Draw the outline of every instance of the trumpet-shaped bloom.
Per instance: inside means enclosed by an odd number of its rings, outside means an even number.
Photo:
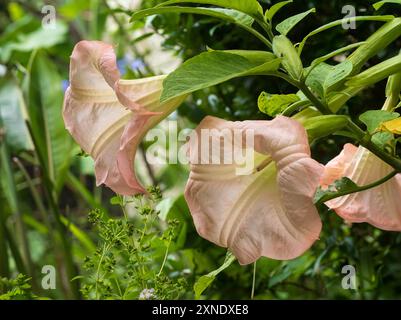
[[[311,159],[307,135],[304,128],[297,121],[280,116],[271,121],[257,121],[231,122],[212,117],[204,118],[189,142],[189,158],[191,165],[191,173],[186,187],[185,196],[199,234],[206,239],[220,246],[229,248],[236,256],[241,264],[248,264],[263,256],[283,260],[292,259],[302,254],[318,239],[321,229],[321,221],[312,199],[324,170],[322,165]],[[215,161],[223,158],[227,160],[231,156],[252,149],[252,168],[248,174],[238,175],[238,168],[245,165],[237,161]],[[247,139],[248,134],[253,137],[253,143]]]
[[[401,231],[401,203],[399,200],[401,193],[401,174],[397,175],[385,183],[371,189],[330,200],[326,204],[345,220],[351,222],[366,222],[384,230],[397,231]],[[348,143],[339,155],[328,163],[325,168],[325,172],[321,182],[323,186],[327,186],[331,184],[335,181],[343,177],[348,177],[357,184],[361,186],[373,183],[383,178],[387,175],[391,173],[394,169],[369,151],[362,147],[356,147]]]
[[[135,80],[121,80],[117,65],[115,53],[111,45],[96,41],[82,41],[76,45],[71,56],[70,71],[70,87],[66,90],[63,112],[64,121],[67,129],[85,152],[91,155],[95,162],[95,170],[97,185],[105,184],[117,193],[124,195],[131,195],[146,192],[136,178],[133,164],[137,147],[148,130],[154,126],[178,107],[186,97],[180,97],[161,104],[159,101],[165,76],[159,76]]]

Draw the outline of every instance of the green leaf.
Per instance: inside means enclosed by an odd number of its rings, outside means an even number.
[[[228,251],[224,262],[222,266],[216,270],[213,271],[206,275],[202,276],[198,279],[194,285],[194,290],[196,299],[199,299],[203,292],[209,287],[211,283],[215,280],[216,276],[229,267],[236,259],[234,255],[230,252]]]
[[[297,24],[302,20],[308,16],[309,14],[317,12],[315,8],[313,8],[309,10],[291,17],[283,21],[276,26],[276,30],[281,34],[283,35],[287,35],[295,26]]]
[[[360,115],[359,119],[367,126],[367,131],[371,134],[375,133],[382,123],[384,122],[393,120],[399,117],[400,115],[399,113],[386,111],[382,110],[370,110]]]
[[[319,97],[323,98],[325,94],[324,86],[325,80],[326,82],[327,77],[332,70],[332,66],[328,64],[323,62],[314,67],[311,72],[308,70],[309,73],[306,79],[306,83],[308,87],[310,87],[315,94],[319,95]]]
[[[8,145],[13,151],[32,150],[33,147],[28,132],[23,114],[24,109],[23,104],[22,92],[16,83],[10,78],[6,78],[0,81],[0,125],[5,131],[5,137]]]
[[[273,54],[266,52],[263,53],[265,57],[262,62],[260,54],[255,61],[249,59],[249,52],[243,55],[235,54],[219,51],[212,51],[203,53],[187,61],[167,77],[163,83],[164,89],[161,98],[162,102],[172,99],[176,97],[219,84],[234,78],[251,75],[261,75],[274,73],[279,68],[280,62]]]
[[[311,32],[306,36],[304,38],[300,44],[299,43],[298,52],[300,53],[302,52],[307,40],[313,36],[330,29],[335,27],[340,26],[344,23],[344,19],[338,19],[340,20],[333,21],[316,29]],[[394,19],[394,16],[390,15],[385,15],[387,16],[358,16],[348,19],[345,20],[350,21],[356,21],[354,22],[363,21],[386,21],[384,22],[390,21]]]
[[[123,206],[124,204],[123,198],[122,197],[117,195],[117,196],[112,197],[110,200],[110,204],[112,205]]]
[[[285,6],[293,2],[292,0],[287,0],[289,1],[282,1],[278,3],[275,4],[268,9],[265,14],[265,18],[271,22],[275,15]]]
[[[292,78],[296,80],[300,80],[303,76],[303,71],[304,73],[302,62],[299,56],[297,51],[290,40],[284,35],[280,35],[273,38],[273,51],[277,57],[282,58],[281,64]]]
[[[40,27],[36,30],[32,32],[24,33],[19,34],[17,38],[14,39],[1,45],[0,50],[0,61],[4,62],[9,60],[13,52],[31,52],[43,48],[49,48],[61,43],[65,41],[68,29],[66,25],[62,23],[57,23],[54,28],[44,28]]]
[[[234,9],[247,14],[253,17],[259,17],[263,15],[263,10],[261,6],[257,0],[198,0],[171,0],[160,4],[156,7],[162,7],[174,4],[188,3],[205,4],[214,5],[230,9]]]
[[[300,100],[299,96],[295,94],[269,94],[263,91],[258,98],[258,107],[260,111],[272,117],[273,117],[281,113],[291,104]]]
[[[392,151],[393,147],[392,144],[393,140],[395,144],[395,141],[394,136],[392,133],[388,132],[376,132],[372,137],[372,142],[377,145],[381,148],[385,150],[388,147],[392,148],[391,149]]]
[[[135,12],[132,16],[131,21],[141,19],[145,17],[158,14],[173,13],[185,13],[205,15],[224,20],[237,24],[244,27],[251,27],[254,21],[252,17],[248,15],[235,10],[229,9],[214,8],[192,7],[181,7],[176,6],[172,7],[158,7],[142,10]]]
[[[269,279],[268,283],[268,287],[271,288],[284,281],[290,277],[300,275],[305,273],[305,272],[316,259],[307,253],[302,256],[288,262],[284,262],[281,269],[272,276]]]
[[[334,86],[342,81],[352,73],[353,67],[352,62],[348,60],[345,60],[345,61],[335,66],[333,66],[327,76],[323,85],[323,90],[324,88],[325,93],[327,93],[332,90]]]
[[[306,84],[317,94],[322,98],[324,97],[336,88],[336,86],[344,80],[348,76],[352,73],[353,67],[352,62],[346,60],[338,65],[332,66],[328,64],[323,62],[317,65],[312,66],[306,70],[307,76],[306,80]]]
[[[33,139],[35,143],[36,151],[45,162],[45,167],[46,173],[49,178],[54,184],[57,191],[61,189],[62,184],[64,183],[72,157],[72,139],[65,129],[63,120],[61,115],[63,102],[62,80],[54,64],[46,57],[44,53],[39,52],[33,59],[29,72],[29,76],[26,80],[25,85],[25,93],[29,107],[28,110],[29,123],[31,128]]]
[[[394,4],[400,4],[401,6],[401,0],[383,0],[385,1],[380,1],[373,4],[373,6],[375,10],[379,10],[382,6],[389,3]]]
[[[346,177],[344,177],[341,179],[336,181],[326,189],[324,191],[320,186],[316,193],[314,197],[314,203],[317,204],[321,204],[331,199],[335,195],[340,192],[348,193],[352,193],[352,191],[359,188],[352,180]]]

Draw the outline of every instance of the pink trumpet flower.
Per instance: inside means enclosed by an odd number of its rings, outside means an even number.
[[[189,156],[191,171],[185,194],[186,199],[193,217],[198,233],[206,239],[220,246],[229,248],[235,255],[241,264],[248,264],[254,262],[261,256],[282,260],[288,260],[300,256],[318,239],[322,225],[319,215],[313,203],[313,197],[325,168],[310,157],[310,149],[305,129],[296,121],[286,117],[280,116],[271,121],[257,121],[231,122],[212,117],[204,118],[189,142]],[[248,174],[240,174],[238,169],[243,167],[246,161],[226,161],[242,152],[251,150],[252,166]]]
[[[137,148],[147,131],[166,117],[184,101],[184,96],[162,103],[158,102],[162,91],[162,84],[165,76],[159,76],[133,80],[121,80],[113,47],[106,43],[95,41],[82,41],[76,45],[71,56],[70,71],[70,87],[66,90],[63,112],[64,121],[67,129],[82,149],[94,159],[97,185],[105,184],[118,194],[127,195],[132,195],[145,192],[144,188],[139,184],[134,171],[134,160]]]
[[[357,223],[366,222],[380,229],[392,231],[401,231],[401,203],[399,200],[401,193],[401,175],[397,174],[393,178],[382,184],[371,189],[341,197],[329,201],[325,204],[332,209],[340,216],[347,221]],[[325,168],[325,172],[321,182],[324,188],[343,177],[347,177],[360,186],[367,185],[378,181],[391,173],[394,169],[369,151],[362,147],[356,147],[351,144],[347,144],[339,155],[328,163]]]

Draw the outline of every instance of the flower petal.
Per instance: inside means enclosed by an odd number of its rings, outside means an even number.
[[[325,167],[324,174],[322,178],[321,183],[323,187],[327,187],[331,184],[336,180],[340,179],[345,176],[345,172],[352,160],[355,154],[358,150],[358,148],[351,144],[346,144],[343,149],[340,155],[330,161]]]
[[[374,188],[342,197],[337,198],[327,202],[326,204],[345,220],[351,222],[367,222],[374,226],[384,230],[397,231],[401,231],[401,203],[398,201],[401,193],[401,175],[397,174],[394,178]],[[363,147],[357,147],[350,145],[346,145],[342,153],[326,165],[324,177],[322,179],[324,185],[328,185],[343,177],[348,177],[357,184],[361,186],[370,184],[381,179],[392,172],[394,169],[376,156]]]
[[[144,188],[139,183],[133,171],[136,148],[148,130],[162,120],[182,103],[185,97],[180,97],[162,104],[159,103],[164,76],[159,76],[134,80],[121,80],[117,66],[116,57],[112,46],[99,41],[82,41],[76,45],[71,57],[70,74],[70,87],[66,90],[63,112],[64,121],[67,129],[86,153],[90,154],[95,161],[95,169],[97,184],[105,184],[117,193],[125,195],[131,195],[145,192]]]
[[[218,245],[230,248],[242,264],[248,264],[263,256],[283,260],[295,258],[307,250],[318,238],[321,228],[321,221],[312,200],[324,167],[311,159],[306,133],[302,126],[295,121],[284,117],[278,117],[272,121],[258,121],[230,122],[211,117],[207,117],[196,130],[198,139],[191,138],[190,147],[191,174],[186,188],[185,195],[198,232],[201,236]],[[238,163],[224,164],[205,164],[205,150],[201,150],[206,138],[201,134],[204,129],[216,129],[210,133],[215,139],[227,135],[227,131],[232,132],[239,130],[244,138],[248,130],[253,132],[255,140],[254,169],[258,168],[261,158],[270,157],[274,161],[261,171],[246,175],[237,175]],[[235,154],[243,152],[242,147],[235,138],[227,140],[223,147],[221,143],[212,144],[209,148],[212,154],[220,154],[227,155],[232,146]]]

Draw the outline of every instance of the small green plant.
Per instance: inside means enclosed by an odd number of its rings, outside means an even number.
[[[83,267],[86,271],[87,276],[83,278],[85,283],[81,291],[86,299],[176,299],[183,295],[187,287],[187,282],[183,272],[171,272],[168,261],[172,244],[176,236],[176,229],[179,224],[178,220],[160,221],[159,212],[155,207],[161,197],[160,189],[152,187],[148,189],[149,195],[145,196],[140,195],[126,198],[119,196],[112,198],[111,203],[120,206],[124,214],[123,219],[107,218],[105,213],[98,209],[91,211],[88,218],[90,223],[97,227],[100,238],[97,249],[92,255],[85,258]],[[130,215],[130,209],[134,209],[136,214]]]
[[[14,279],[0,278],[0,300],[20,300],[35,299],[37,298],[32,292],[30,283],[31,279],[30,277],[20,274]]]

